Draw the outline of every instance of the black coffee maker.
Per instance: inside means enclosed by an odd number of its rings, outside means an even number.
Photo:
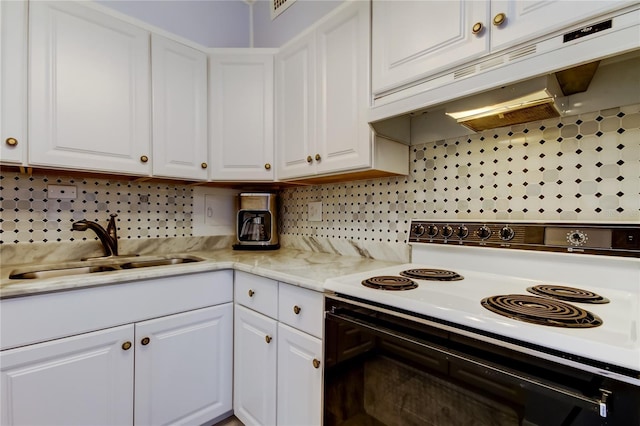
[[[240,193],[238,196],[238,208],[236,224],[236,228],[237,242],[232,247],[237,250],[274,250],[280,247],[278,240],[277,228],[276,205],[276,194],[270,193]]]

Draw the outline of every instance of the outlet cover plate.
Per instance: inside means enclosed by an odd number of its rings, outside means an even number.
[[[77,187],[74,185],[47,185],[47,197],[50,199],[77,199]]]
[[[322,222],[322,203],[323,202],[320,201],[316,202],[309,202],[308,205],[308,221],[311,222]]]

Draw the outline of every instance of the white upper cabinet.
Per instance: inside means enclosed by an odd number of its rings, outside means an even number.
[[[308,175],[314,173],[312,154],[315,148],[315,34],[311,33],[282,49],[276,57],[276,131],[278,167],[277,174],[279,179]]]
[[[27,1],[2,1],[0,5],[0,162],[11,164],[25,164],[27,152],[27,14]]]
[[[490,13],[488,1],[401,1],[373,0],[372,7],[372,86],[375,95],[414,81],[455,65],[470,60],[488,52],[490,39],[482,32],[474,35],[473,28],[475,23],[486,23]]]
[[[276,57],[276,125],[278,165],[278,178],[283,179],[341,172],[372,166],[372,134],[366,121],[366,112],[369,105],[369,42],[370,20],[368,2],[350,2],[320,23],[314,30],[283,48]]]
[[[172,177],[201,180],[207,180],[207,125],[208,121],[207,110],[207,57],[205,53],[166,38],[153,34],[151,43],[153,116],[153,139],[152,172],[154,176]]]
[[[273,77],[273,55],[269,53],[214,53],[210,60],[210,103],[211,113],[210,150],[211,180],[230,181],[272,181],[274,177],[274,168]]]
[[[579,2],[568,0],[541,0],[533,1],[511,0],[491,0],[491,19],[486,25],[492,27],[491,34],[491,47],[492,51],[512,46],[540,35],[564,28],[580,21],[617,8],[632,4],[637,2],[630,0],[592,0]],[[500,14],[505,14],[503,21]]]
[[[372,0],[372,93],[377,99],[428,80],[443,72],[461,69],[451,78],[456,79],[475,74],[470,69],[467,73],[463,67],[487,56],[566,28],[609,11],[635,3],[630,0],[583,1],[577,2],[569,0],[539,0],[533,1],[511,0],[403,1]],[[405,96],[416,94],[409,89]],[[442,84],[449,83],[451,79],[443,79]]]
[[[72,2],[31,2],[29,9],[29,69],[29,161],[30,165],[147,175],[151,172],[150,153],[150,65],[148,32],[93,9]]]

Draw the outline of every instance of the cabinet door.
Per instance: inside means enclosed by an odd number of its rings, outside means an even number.
[[[207,144],[207,57],[205,53],[166,38],[153,34],[151,55],[152,61],[153,129],[153,175],[193,179],[207,180],[207,159],[208,153]]]
[[[499,26],[492,25],[491,32],[491,47],[492,51],[512,46],[540,35],[554,31],[611,10],[635,3],[630,0],[594,0],[577,2],[570,0],[536,0],[532,1],[512,0],[492,0],[491,5],[491,19],[501,13],[505,14],[506,20]]]
[[[131,425],[133,417],[133,382],[134,350],[132,345],[125,351],[123,343],[133,341],[133,325],[127,325],[0,352],[1,380],[0,393],[1,397],[0,424],[5,425],[106,425]]]
[[[210,83],[211,117],[212,128],[210,146],[212,167],[210,176],[212,180],[256,181],[270,181],[274,179],[273,75],[273,54],[214,54],[211,58]]]
[[[476,36],[471,32],[475,23],[481,22],[485,27],[489,26],[489,0],[475,1],[401,1],[373,0],[372,5],[372,90],[374,95],[381,94],[391,89],[423,79],[440,71],[470,60],[489,51],[489,39],[487,29]]]
[[[326,173],[371,166],[371,134],[366,115],[369,105],[369,37],[370,31],[369,2],[354,2],[317,28],[316,32],[317,48],[317,131],[316,150],[312,154],[317,165],[317,173]]]
[[[0,5],[0,162],[26,164],[27,142],[27,12],[27,1],[2,1]]]
[[[232,303],[221,305],[143,322],[136,324],[135,397],[135,424],[142,425],[177,424],[201,424],[232,410],[232,334],[233,320]]]
[[[277,321],[235,304],[234,345],[234,413],[244,425],[276,425],[276,377],[277,337]]]
[[[277,402],[277,422],[278,426],[320,425],[322,417],[321,413],[322,401],[322,341],[283,324],[278,325],[278,379]]]
[[[150,163],[141,161],[141,156],[150,156],[150,99],[149,34],[134,26],[74,2],[38,2],[30,2],[29,46],[29,163],[35,165],[147,175],[150,171]]]
[[[311,155],[315,155],[315,65],[315,38],[313,33],[283,48],[276,56],[276,150],[278,165],[277,176],[281,179],[311,175],[315,174],[315,161]]]

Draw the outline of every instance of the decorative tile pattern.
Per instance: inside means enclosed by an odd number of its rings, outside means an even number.
[[[192,188],[181,184],[136,183],[128,181],[44,175],[27,176],[17,173],[4,173],[0,178],[0,243],[84,241],[97,239],[93,232],[71,231],[72,222],[83,219],[97,221],[105,227],[111,213],[117,213],[118,234],[119,239],[191,236]],[[46,187],[51,184],[77,186],[77,198],[72,200],[60,200],[49,198]]]
[[[397,243],[406,241],[408,224],[410,218],[500,220],[640,221],[640,104],[586,114],[536,122],[488,131],[459,138],[431,142],[411,147],[411,174],[405,178],[380,179],[282,190],[281,235],[346,239]],[[307,222],[307,204],[313,201],[323,201],[323,222]]]
[[[367,242],[405,243],[409,219],[414,217],[441,219],[620,221],[640,221],[640,104],[488,131],[466,137],[430,142],[411,147],[411,172],[410,176],[291,188],[280,192],[280,231],[285,242],[304,237],[353,240],[354,245]],[[193,197],[192,187],[181,184],[138,183],[125,180],[81,179],[51,175],[25,175],[4,172],[0,178],[0,243],[59,242],[95,239],[90,233],[71,231],[71,222],[85,218],[106,224],[110,213],[118,213],[118,232],[121,239],[131,239],[191,236]],[[68,184],[77,186],[77,200],[54,200],[47,197],[47,184]],[[307,204],[312,201],[323,201],[323,222],[307,222]]]

